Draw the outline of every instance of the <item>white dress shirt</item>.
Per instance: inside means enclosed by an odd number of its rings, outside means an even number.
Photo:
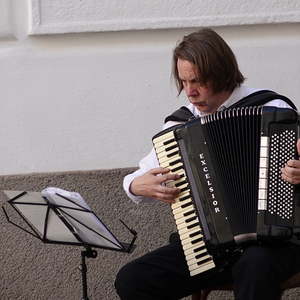
[[[127,195],[131,199],[136,203],[153,201],[155,199],[141,196],[136,196],[130,192],[130,184],[135,178],[144,174],[151,169],[160,167],[154,150],[152,147],[152,151],[139,162],[139,168],[134,172],[124,177],[123,183],[123,187]],[[247,87],[243,85],[242,86],[235,88],[229,98],[219,107],[218,111],[222,110],[232,105],[241,99],[259,90]],[[264,106],[272,106],[284,108],[291,108],[285,101],[278,99],[269,102]],[[197,108],[191,104],[185,106],[196,116],[201,116],[205,115],[205,114],[197,110]],[[179,122],[169,121],[163,125],[162,129],[168,128],[179,123]]]

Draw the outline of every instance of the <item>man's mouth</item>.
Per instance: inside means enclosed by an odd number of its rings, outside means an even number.
[[[193,102],[191,103],[195,106],[204,107],[202,106],[206,106],[208,105],[204,102]]]

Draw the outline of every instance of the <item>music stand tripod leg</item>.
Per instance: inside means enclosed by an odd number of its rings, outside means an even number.
[[[81,251],[81,263],[80,268],[82,276],[82,293],[83,295],[82,300],[89,300],[87,293],[87,266],[85,260],[86,256],[88,258],[96,258],[97,256],[97,251],[95,250],[90,249],[92,248],[87,247],[85,251]]]

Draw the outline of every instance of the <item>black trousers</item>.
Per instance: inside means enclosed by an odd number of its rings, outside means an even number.
[[[190,277],[186,264],[185,258],[179,240],[175,240],[169,244],[145,255],[133,261],[121,268],[116,278],[115,285],[118,294],[122,300],[177,300],[192,294],[204,288],[233,282],[235,299],[242,300],[275,300],[280,298],[280,291],[279,287],[281,282],[300,270],[300,246],[289,243],[278,246],[263,246],[253,245],[246,248],[240,258],[230,266],[220,271],[210,271]]]

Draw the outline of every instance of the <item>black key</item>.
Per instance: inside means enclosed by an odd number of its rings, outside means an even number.
[[[200,246],[202,247],[199,247],[193,250],[195,253],[202,250],[206,250],[206,247],[204,246]]]
[[[170,167],[171,166],[175,165],[181,162],[181,159],[178,159],[174,161],[169,163]]]
[[[202,233],[200,232],[202,231],[197,231],[189,235],[191,238],[196,236]]]
[[[190,242],[193,244],[195,244],[201,241],[203,241],[203,238],[199,238]]]
[[[184,201],[188,199],[190,199],[190,194],[187,195],[183,197],[181,197],[180,196],[179,201]]]
[[[170,158],[171,157],[175,155],[179,154],[179,151],[175,151],[171,153],[166,155],[166,157]]]
[[[201,253],[195,256],[196,259],[200,258],[207,255],[207,252],[202,252],[204,253]]]
[[[171,146],[166,148],[165,151],[166,152],[167,152],[178,147],[178,145],[173,145]]]
[[[194,208],[193,210],[190,211],[183,214],[184,217],[185,215],[185,217],[195,212]]]
[[[167,145],[173,142],[175,142],[175,141],[174,137],[173,139],[168,140],[164,142],[163,141],[163,145]]]
[[[200,223],[198,222],[187,226],[187,229],[192,229],[192,228],[200,225]]]
[[[181,208],[185,208],[193,204],[192,202],[188,202],[188,203],[182,205]]]
[[[170,169],[172,172],[176,172],[184,168],[181,166],[178,167],[174,168],[175,169],[170,168]]]
[[[188,223],[198,218],[196,217],[198,216],[193,216],[195,217],[192,217],[186,220],[185,222]]]
[[[175,184],[175,187],[178,187],[187,183],[187,181],[185,180],[181,182]]]
[[[196,263],[199,265],[201,265],[212,260],[212,257],[205,259],[199,262]]]

